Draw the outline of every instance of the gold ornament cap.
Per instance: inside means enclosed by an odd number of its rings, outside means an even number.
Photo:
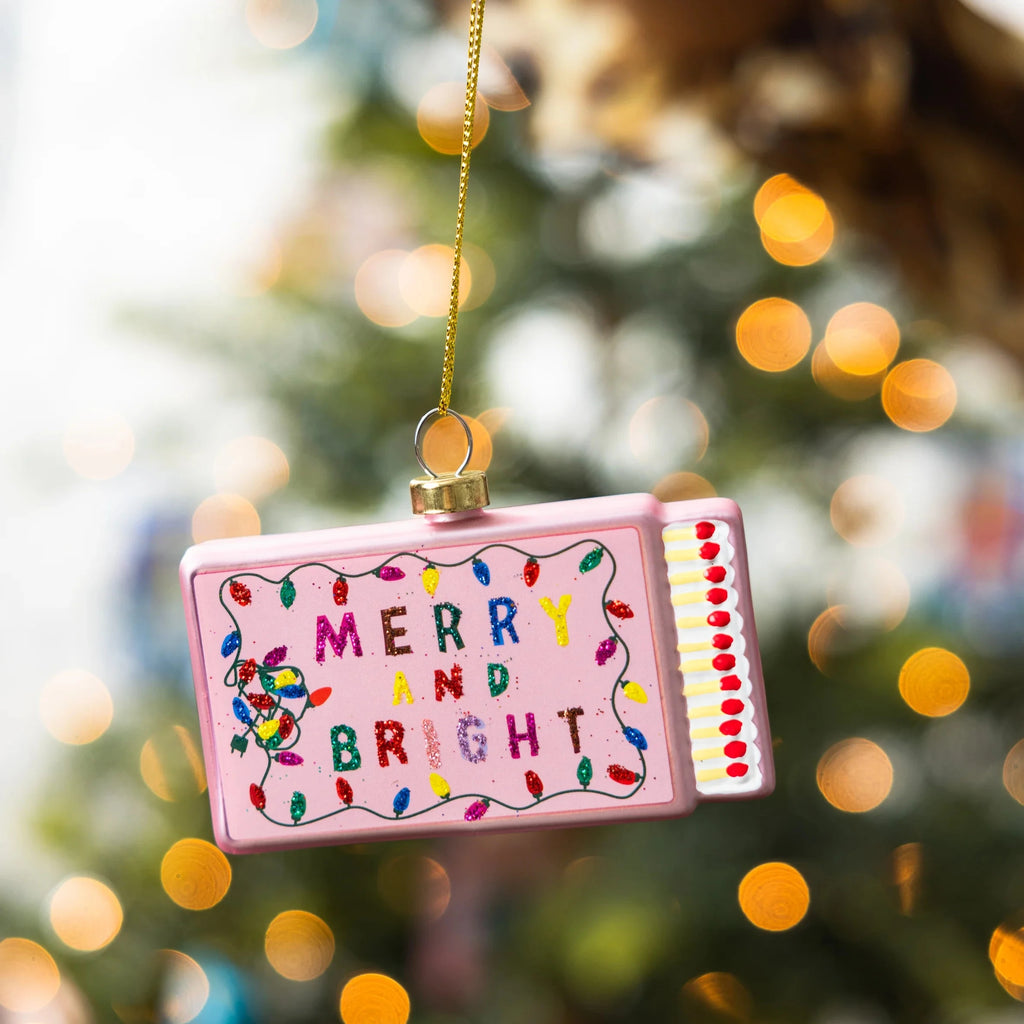
[[[447,415],[452,415],[463,427],[467,440],[467,452],[460,467],[453,473],[437,474],[427,465],[423,457],[421,439],[424,428],[431,418],[440,414],[438,408],[434,408],[422,417],[417,426],[414,438],[414,450],[418,462],[428,475],[414,478],[410,483],[410,493],[413,513],[417,515],[433,515],[459,513],[482,509],[490,503],[486,473],[476,470],[465,470],[473,453],[472,432],[465,419],[449,408]]]

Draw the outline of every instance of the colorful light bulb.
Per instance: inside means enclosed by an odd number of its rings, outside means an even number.
[[[524,581],[528,587],[532,587],[537,582],[540,572],[540,565],[538,561],[531,557],[525,564],[523,573]]]
[[[287,646],[281,644],[267,652],[263,660],[266,667],[275,667],[281,664],[285,659],[287,655]]]
[[[396,793],[393,802],[393,808],[396,817],[400,817],[408,808],[410,803],[411,793],[409,787],[404,787]]]
[[[240,634],[236,631],[232,631],[225,636],[222,642],[221,649],[221,656],[228,657],[239,648],[241,640]]]
[[[617,764],[611,764],[608,769],[608,775],[614,781],[622,785],[631,785],[637,781],[638,775],[631,770]]]
[[[296,588],[294,583],[290,578],[286,578],[283,582],[280,588],[279,596],[282,603],[285,608],[290,608],[295,601],[296,593]]]
[[[439,583],[440,577],[440,571],[432,564],[428,564],[423,570],[421,578],[424,589],[429,596],[433,597]]]
[[[579,564],[579,569],[581,573],[586,573],[593,570],[599,565],[603,558],[604,549],[601,545],[593,549],[584,556]]]
[[[354,797],[353,789],[346,779],[338,777],[335,784],[337,794],[340,800],[347,805],[351,805],[353,801]]]
[[[615,637],[608,637],[600,642],[595,653],[595,660],[599,666],[603,666],[615,653],[617,649],[617,641]]]
[[[467,807],[464,813],[464,820],[471,822],[480,820],[486,813],[489,807],[490,801],[486,799],[481,800],[476,800]]]
[[[397,566],[385,565],[375,572],[382,581],[397,581],[405,578],[405,572]]]
[[[646,739],[642,732],[635,728],[631,727],[625,727],[622,732],[628,742],[639,750],[643,751],[649,747]]]
[[[525,773],[525,780],[528,791],[539,801],[543,794],[543,783],[540,777],[536,772],[530,770]]]
[[[586,790],[593,778],[593,766],[590,758],[584,755],[580,761],[576,771],[577,778],[581,786]]]
[[[290,815],[295,824],[302,818],[306,811],[307,803],[305,795],[298,791],[294,791],[290,803]]]
[[[261,786],[255,783],[251,783],[249,790],[250,801],[257,810],[263,810],[266,806],[266,798],[265,793]]]
[[[448,782],[439,774],[435,772],[430,774],[429,779],[429,783],[432,789],[437,796],[442,799],[449,799],[451,791]]]
[[[250,712],[244,701],[239,696],[233,697],[232,706],[233,712],[236,718],[244,724],[249,725],[252,721]]]
[[[229,587],[230,595],[235,602],[241,606],[246,606],[250,604],[252,597],[250,589],[244,584],[237,581],[232,581]]]
[[[477,557],[472,560],[472,567],[474,575],[481,584],[485,586],[489,585],[491,578],[491,574],[488,564]]]
[[[623,682],[623,691],[625,696],[632,701],[642,704],[646,704],[648,700],[646,692],[641,685],[633,681]]]
[[[607,612],[620,620],[624,620],[634,617],[634,613],[628,604],[618,600],[608,602],[605,606]]]
[[[347,601],[349,590],[349,585],[345,577],[339,576],[335,581],[332,588],[332,594],[335,604],[339,606],[345,605]]]

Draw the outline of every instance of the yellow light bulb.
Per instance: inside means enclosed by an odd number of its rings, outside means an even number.
[[[440,576],[439,570],[434,565],[427,565],[423,571],[422,576],[422,582],[425,590],[429,596],[433,597],[439,582]]]
[[[439,774],[435,772],[430,774],[429,779],[430,786],[437,796],[442,799],[447,799],[450,795],[450,787],[446,780]]]
[[[641,704],[646,704],[648,699],[645,691],[641,685],[635,682],[630,681],[625,683],[623,687],[623,691],[626,697],[631,700]]]

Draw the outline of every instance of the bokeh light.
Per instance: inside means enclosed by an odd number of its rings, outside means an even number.
[[[382,900],[391,910],[400,915],[426,920],[436,920],[446,912],[451,896],[451,883],[446,869],[437,861],[429,857],[414,855],[403,855],[386,860],[378,871],[378,887]]]
[[[893,769],[891,761],[882,748],[868,739],[858,737],[844,740],[833,745],[824,753],[818,763],[816,775],[818,788],[826,800],[840,811],[851,813],[863,813],[878,807],[889,795],[893,782]]]
[[[893,883],[898,889],[901,913],[908,915],[912,913],[920,895],[923,861],[923,848],[920,843],[913,842],[900,845],[893,851],[892,860]]]
[[[119,474],[131,463],[135,450],[134,434],[129,424],[121,415],[108,411],[100,410],[76,419],[67,428],[63,437],[63,451],[67,463],[76,474],[90,480],[107,480]]]
[[[318,21],[319,11],[317,0],[247,0],[245,11],[246,21],[251,32],[258,41],[269,48],[282,50],[294,48],[303,42],[312,34]]]
[[[663,477],[652,489],[651,493],[662,502],[671,502],[716,497],[717,492],[713,485],[704,477],[699,474],[687,471],[678,471]]]
[[[748,990],[738,978],[726,972],[709,972],[693,978],[683,984],[682,993],[685,1000],[711,1012],[718,1017],[739,1021],[749,1021],[754,1008],[753,998]]]
[[[181,951],[167,949],[161,951],[161,970],[162,980],[159,1005],[161,1021],[165,1024],[187,1024],[200,1015],[210,996],[210,984],[206,973],[196,960]]]
[[[411,1011],[411,1004],[406,990],[396,981],[386,975],[374,973],[364,973],[351,978],[343,988],[340,999],[340,1015],[344,1024],[406,1024]]]
[[[644,465],[656,465],[668,452],[674,457],[673,461],[700,461],[706,453],[709,442],[709,426],[706,418],[698,406],[689,400],[673,396],[657,396],[642,403],[636,410],[630,420],[628,433],[630,450],[635,458]]]
[[[495,49],[485,46],[482,53],[478,86],[478,91],[489,107],[501,111],[512,112],[524,109],[530,105],[530,101],[508,66]]]
[[[895,629],[905,618],[909,609],[911,595],[909,581],[898,565],[883,557],[858,552],[847,556],[830,576],[827,594],[830,605],[844,607],[845,620],[848,625],[887,630]]]
[[[815,347],[811,362],[811,370],[813,378],[820,388],[839,398],[848,401],[861,401],[877,393],[881,388],[885,375],[884,370],[874,375],[860,376],[843,371],[834,362],[829,354],[826,342],[823,340]]]
[[[423,436],[422,449],[424,460],[435,473],[455,472],[465,457],[467,449],[467,438],[462,426],[453,415],[434,419]],[[469,426],[473,441],[473,452],[466,469],[487,470],[493,455],[493,445],[490,434],[480,419],[463,415],[465,422]]]
[[[106,732],[113,718],[113,702],[109,691],[104,683],[93,674],[81,669],[70,669],[58,673],[49,679],[40,692],[39,701],[40,717],[47,731],[59,741],[71,745],[81,745],[93,742]]]
[[[830,519],[837,533],[849,543],[860,546],[877,545],[892,538],[902,526],[905,512],[902,499],[896,487],[886,479],[875,475],[863,474],[849,478],[839,485],[833,495],[830,506]]]
[[[824,342],[833,364],[843,373],[857,377],[873,377],[886,369],[896,356],[900,341],[900,332],[896,321],[886,309],[871,302],[857,302],[843,307],[834,314],[827,327]]]
[[[309,981],[322,975],[330,965],[335,951],[335,940],[332,930],[321,918],[309,912],[298,910],[290,910],[278,914],[268,926],[265,937],[265,955],[276,973],[292,981]]]
[[[194,796],[205,791],[207,784],[202,756],[193,736],[184,725],[175,724],[149,737],[143,746],[140,755],[140,773],[147,787],[162,800],[172,802]]]
[[[420,247],[407,255],[403,261],[398,276],[399,292],[405,304],[417,315],[428,317],[446,317],[449,311],[454,255],[454,248],[443,244],[429,244]],[[459,305],[461,310],[471,292],[474,278],[468,257],[464,252],[461,264],[459,288]]]
[[[290,472],[289,462],[283,450],[270,439],[257,436],[244,436],[228,442],[217,455],[214,464],[214,480],[219,492],[241,495],[251,502],[258,502],[288,484]]]
[[[956,386],[951,374],[941,365],[929,359],[914,359],[897,364],[886,376],[882,386],[882,402],[884,410],[894,424],[902,429],[915,432],[923,432],[937,429],[949,419],[955,409],[957,397]]]
[[[119,934],[123,921],[123,911],[117,896],[110,887],[97,879],[85,876],[73,876],[61,883],[50,898],[50,924],[63,943],[73,949],[81,951],[94,951],[105,947]]]
[[[177,842],[166,852],[161,865],[161,883],[168,896],[177,904],[186,909],[198,911],[208,909],[222,900],[230,887],[232,874],[231,867],[225,855],[215,846],[204,840],[196,838],[187,838]]]
[[[842,649],[848,636],[846,609],[842,606],[829,606],[816,617],[808,632],[808,651],[810,659],[820,672],[827,674],[831,666],[831,657],[838,650]]]
[[[739,904],[744,914],[753,925],[766,931],[785,931],[797,925],[805,916],[810,904],[810,893],[806,881],[797,869],[783,862],[768,862],[757,866],[747,873],[740,883],[738,890]]]
[[[57,994],[61,983],[60,973],[54,959],[44,947],[28,939],[10,936],[0,941],[0,1006],[15,1013],[27,1013],[39,1011],[48,1005]]]
[[[1009,794],[1019,803],[1024,805],[1024,738],[1011,747],[1004,761],[1002,774],[1003,784]]]
[[[196,509],[192,519],[192,535],[195,543],[224,538],[256,535],[260,533],[261,526],[259,514],[253,504],[241,495],[229,493],[219,493],[204,499]]]
[[[805,313],[796,303],[777,297],[770,297],[753,303],[740,315],[736,328],[736,342],[740,353],[746,361],[756,368],[769,372],[780,372],[792,368],[807,354],[811,343],[811,326]]]
[[[958,656],[943,648],[929,647],[918,651],[905,661],[899,676],[899,691],[906,703],[917,713],[931,717],[940,717],[948,715],[957,710],[966,699],[970,686],[969,670]]]
[[[1021,927],[1021,917],[1018,913],[1014,919],[1003,923],[995,929],[990,940],[988,953],[995,972],[1001,983],[1024,988],[1024,927]]]
[[[463,243],[463,266],[472,268],[472,285],[467,296],[463,297],[460,277],[460,309],[469,311],[481,307],[492,294],[497,281],[497,272],[493,261],[487,251],[475,244]],[[449,258],[449,278],[446,300],[450,298],[450,282],[451,260]]]
[[[399,327],[407,325],[417,319],[417,313],[410,307],[401,294],[399,282],[408,254],[405,250],[387,249],[373,254],[362,263],[354,278],[354,296],[359,309],[371,322],[383,327]]]
[[[417,125],[420,135],[429,146],[440,153],[454,155],[461,154],[466,93],[464,82],[442,82],[429,89],[420,102],[417,111]],[[474,149],[483,139],[488,129],[490,116],[487,104],[478,93],[476,101],[471,145]]]
[[[757,192],[754,202],[754,214],[761,231],[761,241],[768,254],[778,262],[790,266],[806,266],[819,260],[827,254],[833,242],[835,230],[833,219],[823,198],[785,173],[768,178]]]

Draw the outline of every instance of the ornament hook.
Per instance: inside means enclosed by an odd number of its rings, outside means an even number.
[[[439,476],[427,464],[424,458],[422,448],[422,434],[425,426],[435,414],[439,416],[446,415],[451,415],[460,423],[466,435],[467,443],[467,449],[465,457],[453,476],[460,477],[466,469],[471,459],[473,452],[473,440],[471,428],[460,414],[449,408],[446,414],[441,414],[439,407],[435,407],[422,416],[414,432],[414,451],[416,459],[423,470],[436,480]]]
[[[414,514],[444,515],[474,511],[482,508],[490,503],[485,473],[467,469],[473,453],[473,440],[471,428],[463,417],[451,409],[444,415],[435,406],[420,419],[414,434],[414,451],[418,463],[428,475],[416,478],[409,483]],[[460,423],[466,435],[467,449],[463,461],[455,472],[437,473],[426,463],[423,453],[422,438],[425,425],[435,416],[452,415]]]

